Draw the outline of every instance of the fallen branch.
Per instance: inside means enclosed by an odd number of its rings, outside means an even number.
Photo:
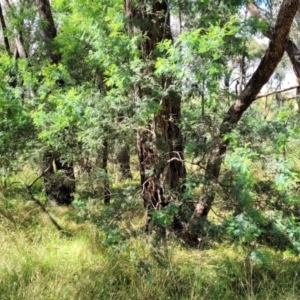
[[[44,170],[38,177],[33,180],[31,184],[27,185],[28,188],[31,188],[37,181],[38,180],[49,170],[51,166],[50,166]],[[25,183],[23,182],[22,182],[23,184]]]
[[[32,201],[34,201],[40,208],[48,217],[49,219],[56,228],[57,230],[62,231],[63,231],[63,229],[51,215],[48,211],[45,206],[39,199],[35,198],[31,190],[31,187],[49,170],[50,166],[46,169],[36,178],[28,185],[26,185],[24,181],[21,178],[20,180],[22,183],[26,191],[30,197]]]

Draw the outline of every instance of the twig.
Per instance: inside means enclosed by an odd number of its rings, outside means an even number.
[[[211,211],[218,217],[224,220],[226,218],[218,214],[214,211],[212,207],[211,206]]]
[[[195,165],[199,166],[202,161],[196,162],[192,162],[177,158],[178,157],[173,157],[167,161],[166,164],[168,164],[173,161],[178,161],[184,163],[190,164],[191,165]]]
[[[63,231],[63,229],[51,215],[43,204],[40,200],[34,197],[30,189],[26,186],[25,185],[26,190],[30,196],[31,198],[41,209],[48,217],[53,224],[59,231]]]

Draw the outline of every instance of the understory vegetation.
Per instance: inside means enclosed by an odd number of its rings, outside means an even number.
[[[41,214],[35,204],[29,202],[25,204],[11,203],[9,208],[1,204],[0,236],[1,240],[0,257],[0,300],[59,299],[162,299],[294,299],[298,299],[300,288],[299,278],[300,268],[298,259],[288,253],[276,252],[266,248],[264,254],[259,261],[247,256],[249,249],[229,243],[215,243],[208,248],[187,249],[171,238],[159,247],[151,247],[151,237],[141,232],[134,237],[128,235],[118,246],[105,244],[103,233],[96,226],[86,222],[80,225],[76,221],[76,211],[72,208],[56,208],[50,210],[67,232],[59,233],[51,224],[47,217]]]

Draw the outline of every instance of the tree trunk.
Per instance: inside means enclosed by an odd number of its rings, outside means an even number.
[[[272,32],[270,43],[268,48],[257,69],[248,83],[233,105],[229,109],[220,127],[220,132],[216,143],[210,155],[205,172],[206,183],[203,189],[203,197],[199,203],[199,209],[194,213],[199,220],[206,218],[214,202],[215,194],[212,184],[218,180],[222,163],[230,141],[224,137],[231,132],[236,126],[243,114],[255,99],[260,90],[268,81],[282,57],[284,52],[286,43],[292,22],[296,13],[298,4],[298,0],[284,0],[278,14],[275,26]]]
[[[54,53],[52,45],[54,40],[57,34],[57,33],[56,29],[51,10],[51,6],[49,0],[38,0],[38,10],[40,18],[46,22],[44,23],[42,27],[45,40],[45,45],[47,56],[49,57],[52,64],[57,64],[59,63],[61,59],[61,55],[58,53]]]
[[[108,169],[108,143],[106,139],[103,144],[102,164],[102,168],[105,172],[106,177],[104,179],[104,202],[105,204],[109,204],[110,202],[110,190],[109,186]]]
[[[0,3],[0,19],[4,41],[5,48],[8,54],[9,53],[11,52],[8,38],[6,32],[7,28],[3,14],[3,12],[1,2]]]
[[[59,205],[69,205],[74,199],[73,193],[75,192],[75,183],[74,170],[73,163],[65,163],[61,162],[60,154],[54,153],[50,151],[44,154],[44,165],[49,165],[51,159],[54,166],[55,164],[56,170],[52,167],[45,173],[44,178],[46,193],[49,198],[54,201]],[[54,52],[52,46],[54,40],[57,34],[56,28],[54,22],[51,11],[51,8],[49,0],[38,0],[38,10],[40,18],[45,22],[42,27],[45,40],[45,46],[47,54],[50,60],[51,64],[58,64],[61,59],[61,55]]]
[[[126,142],[121,142],[121,144],[119,144],[115,145],[116,148],[115,153],[117,169],[117,180],[119,181],[128,179],[132,179],[132,177],[130,165],[130,148],[128,143]]]
[[[300,85],[300,52],[297,46],[290,40],[288,40],[285,45],[285,49],[293,66],[293,68],[296,78],[298,85]],[[300,103],[298,98],[297,101],[297,110],[300,114]],[[296,95],[299,96],[300,94],[300,87],[298,87],[296,91]]]
[[[160,104],[161,108],[147,128],[138,131],[137,144],[140,172],[142,192],[144,203],[150,217],[152,211],[159,210],[169,203],[171,196],[179,198],[183,190],[184,182],[186,173],[185,169],[183,153],[183,144],[182,137],[179,126],[181,115],[181,99],[179,94],[175,91],[171,91],[165,96],[158,97],[152,89],[143,87],[143,84],[138,84],[136,91],[141,99],[151,98],[155,98],[156,103]],[[156,58],[155,53],[155,49],[158,43],[164,40],[172,40],[170,28],[170,18],[167,0],[146,2],[144,1],[137,1],[134,6],[131,0],[124,0],[125,10],[129,25],[128,28],[129,34],[132,35],[139,29],[143,39],[140,45],[142,59],[150,64],[142,70],[145,75],[151,74],[154,70],[153,66]],[[163,90],[167,90],[171,86],[172,78],[160,78],[160,84]]]

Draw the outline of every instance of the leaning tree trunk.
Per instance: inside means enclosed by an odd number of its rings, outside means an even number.
[[[167,95],[162,95],[158,97],[155,91],[148,87],[143,86],[143,82],[136,84],[136,92],[140,99],[146,100],[152,98],[155,102],[160,104],[161,108],[147,128],[142,129],[138,131],[137,144],[140,172],[142,193],[145,207],[148,211],[149,220],[151,215],[151,211],[159,210],[168,204],[172,197],[179,197],[183,190],[186,171],[184,163],[182,137],[179,126],[181,114],[181,99],[179,94],[175,91],[169,91]],[[170,28],[170,18],[167,0],[143,1],[136,1],[134,6],[131,0],[124,0],[126,15],[128,19],[128,30],[130,35],[133,35],[139,30],[143,40],[140,45],[142,59],[148,66],[143,68],[143,75],[147,76],[152,74],[154,70],[154,63],[156,58],[155,51],[157,44],[165,40],[172,40]],[[160,88],[165,91],[170,89],[172,81],[171,77],[163,77],[159,79]]]
[[[44,19],[45,23],[42,28],[44,37],[44,41],[45,45],[44,45],[47,55],[49,58],[51,63],[53,64],[57,64],[61,61],[61,57],[60,53],[53,51],[53,42],[57,35],[57,32],[51,10],[51,6],[49,0],[38,0],[38,10],[39,16],[43,21]]]
[[[3,36],[5,48],[8,54],[9,52],[9,55],[11,51],[10,48],[9,41],[7,35],[7,28],[3,13],[1,2],[0,3],[0,21],[2,29]]]
[[[264,84],[267,83],[281,59],[283,55],[290,28],[297,10],[298,0],[284,0],[280,8],[275,25],[272,32],[269,46],[257,69],[236,101],[229,109],[222,122],[220,128],[220,132],[216,143],[212,150],[207,164],[205,173],[206,183],[203,189],[203,196],[197,207],[191,224],[195,223],[195,218],[201,223],[202,220],[206,218],[212,207],[215,197],[215,193],[212,184],[218,180],[222,163],[229,144],[229,140],[224,138],[227,134],[231,133],[244,113],[253,102]]]
[[[44,178],[46,194],[50,200],[58,205],[70,205],[74,199],[75,185],[75,180],[73,163],[62,162],[60,153],[48,151],[44,154],[43,163],[44,167],[50,169],[44,174]],[[49,0],[38,0],[38,10],[40,18],[45,21],[45,25],[42,27],[46,52],[50,60],[51,64],[58,64],[61,59],[61,55],[53,50],[53,42],[57,34],[55,25],[52,14]]]

